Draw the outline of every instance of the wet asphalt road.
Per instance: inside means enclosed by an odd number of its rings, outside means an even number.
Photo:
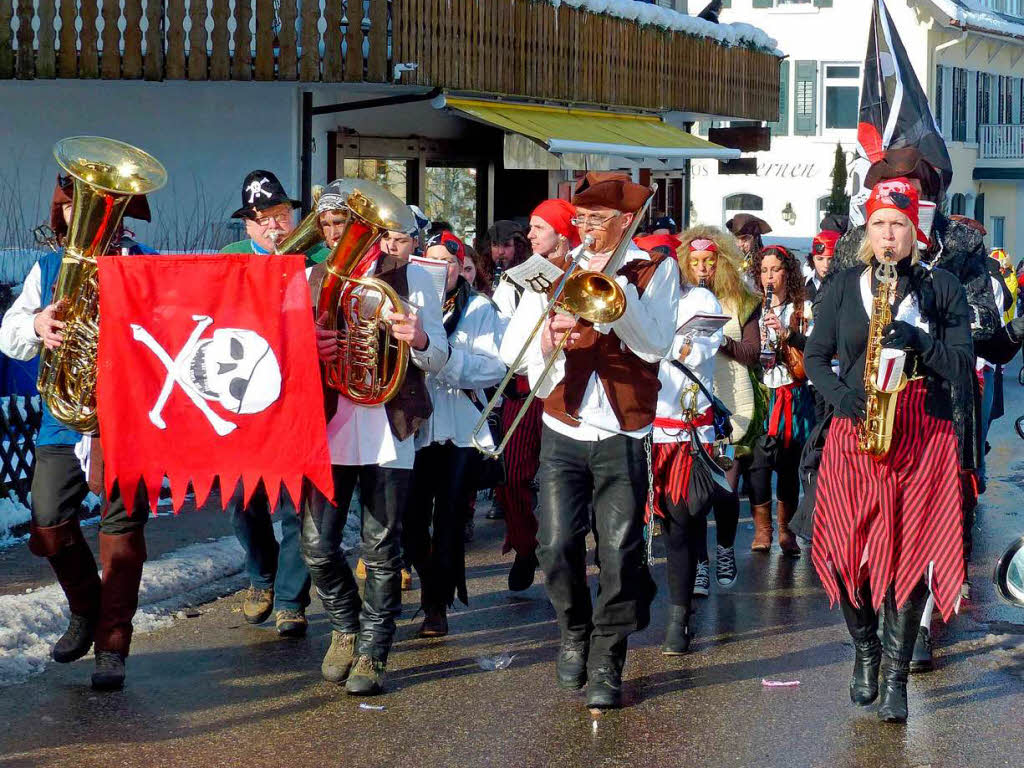
[[[477,766],[787,766],[1022,766],[1024,755],[1024,610],[999,602],[990,583],[991,565],[1009,539],[1024,532],[1024,443],[1012,431],[1013,418],[1024,412],[1024,396],[1013,369],[1007,376],[1007,416],[993,427],[989,492],[982,498],[971,577],[971,598],[950,626],[938,631],[936,671],[913,678],[910,688],[911,719],[906,726],[880,724],[873,710],[851,706],[846,690],[853,652],[838,610],[831,611],[806,556],[798,561],[747,552],[753,534],[748,519],[741,523],[737,546],[740,579],[728,591],[716,588],[699,606],[695,652],[678,659],[659,654],[666,609],[664,589],[657,596],[651,627],[633,638],[625,675],[626,709],[593,719],[581,695],[558,690],[552,675],[559,634],[541,584],[516,597],[506,591],[508,559],[499,555],[502,524],[477,517],[477,538],[467,556],[471,605],[450,614],[451,636],[438,640],[415,640],[417,593],[407,593],[386,696],[361,701],[320,680],[319,666],[330,632],[316,600],[307,639],[282,641],[270,626],[250,627],[241,619],[239,594],[205,606],[200,617],[136,638],[125,691],[100,695],[88,689],[91,658],[66,666],[50,665],[43,674],[0,692],[0,766]],[[510,669],[484,672],[475,659],[503,652],[516,653]],[[801,681],[796,689],[763,689],[761,679]],[[664,583],[664,554],[656,542],[655,578]],[[387,708],[381,711],[360,710],[359,701]]]

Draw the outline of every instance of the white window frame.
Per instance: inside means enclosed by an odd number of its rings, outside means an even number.
[[[992,216],[990,219],[991,225],[989,230],[992,234],[991,239],[991,249],[1000,249],[1005,248],[1005,230],[1006,216]],[[996,236],[998,232],[999,237],[998,242]]]
[[[850,82],[855,82],[857,90],[857,102],[859,108],[860,94],[863,78],[863,62],[859,61],[848,62],[838,61],[822,61],[818,64],[820,68],[819,85],[819,116],[818,121],[819,129],[818,133],[822,136],[849,140],[856,137],[857,128],[855,124],[852,128],[828,128],[826,122],[826,103],[827,89],[831,83],[840,87],[849,87]],[[829,78],[827,73],[830,66],[851,66],[857,68],[858,74],[856,78]]]

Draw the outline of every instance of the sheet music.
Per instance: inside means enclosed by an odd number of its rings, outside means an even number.
[[[530,258],[518,266],[509,269],[503,274],[526,290],[544,294],[561,279],[564,272],[541,255],[533,254]]]
[[[688,320],[677,329],[677,333],[687,333],[697,336],[709,336],[725,326],[730,319],[730,315],[706,313],[696,313]]]
[[[411,255],[409,258],[410,263],[414,263],[419,265],[426,269],[435,287],[440,303],[443,305],[445,299],[448,263],[447,261],[434,259],[416,255]]]

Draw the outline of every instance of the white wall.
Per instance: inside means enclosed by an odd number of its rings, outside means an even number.
[[[0,218],[19,219],[17,238],[23,240],[29,229],[46,220],[57,168],[52,155],[53,144],[65,136],[94,134],[120,139],[148,151],[166,166],[169,178],[168,186],[151,196],[154,225],[132,225],[141,240],[191,239],[198,229],[218,225],[220,237],[210,245],[224,240],[230,213],[241,205],[241,182],[248,171],[261,167],[277,174],[289,193],[299,198],[301,85],[293,83],[85,81],[56,80],[48,81],[0,81],[0,213]],[[368,135],[456,138],[466,123],[438,112],[428,102],[314,117],[313,183],[328,181],[326,132],[344,125]],[[315,105],[396,95],[394,91],[345,85],[312,87]],[[10,221],[0,220],[0,248],[16,244]]]

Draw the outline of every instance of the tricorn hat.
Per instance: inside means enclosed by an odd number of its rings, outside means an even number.
[[[625,212],[638,212],[652,194],[651,188],[633,182],[627,173],[611,171],[612,172],[589,172],[578,182],[572,201],[573,205],[579,207],[594,207],[607,208]]]
[[[726,227],[734,236],[749,235],[761,235],[769,233],[772,231],[771,227],[763,220],[751,214],[741,213],[732,218],[726,223]]]
[[[62,211],[63,205],[71,203],[74,189],[74,180],[71,176],[58,174],[51,202],[50,215],[50,226],[56,235],[62,237],[66,235],[68,230]],[[124,218],[131,218],[148,222],[152,220],[147,197],[143,195],[135,195],[128,201],[124,214]]]
[[[255,170],[247,174],[243,183],[241,195],[242,206],[231,214],[231,218],[255,219],[259,212],[282,204],[289,205],[293,208],[301,207],[301,202],[289,198],[275,174],[265,170]]]

